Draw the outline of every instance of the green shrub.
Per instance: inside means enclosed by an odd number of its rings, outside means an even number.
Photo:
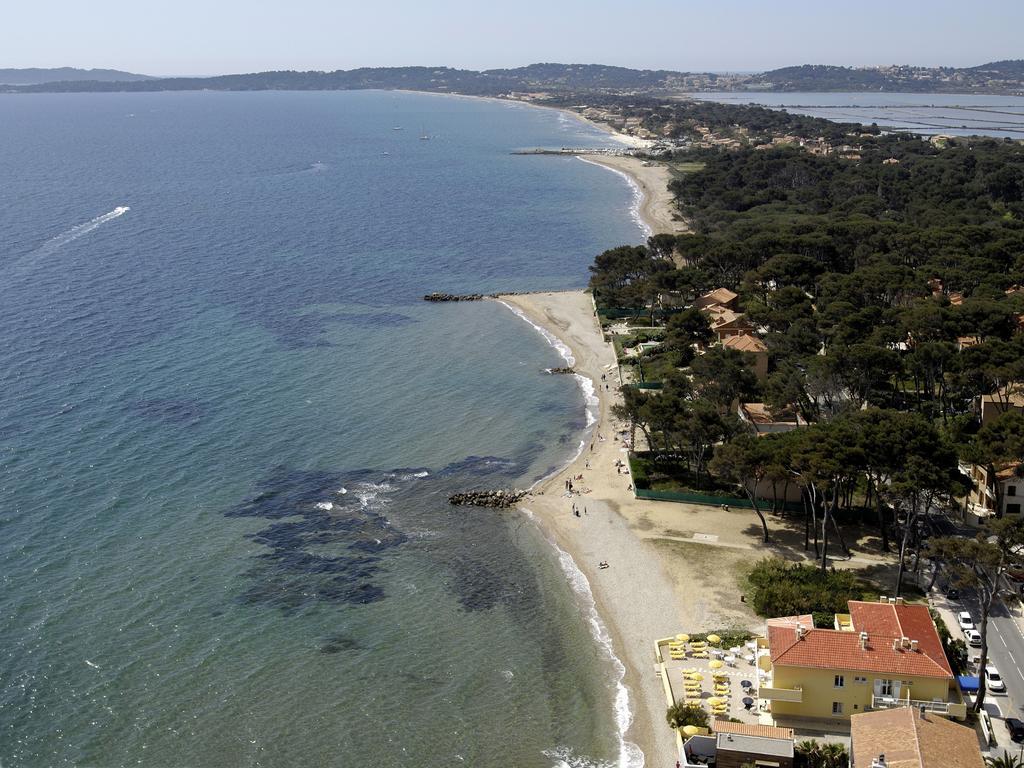
[[[755,564],[747,579],[751,588],[750,601],[756,613],[766,617],[788,616],[808,613],[819,614],[824,622],[825,614],[846,613],[848,600],[864,600],[866,589],[870,587],[850,571],[821,571],[818,567],[797,563],[790,563],[780,559],[768,557]],[[814,620],[817,627],[819,619],[817,615]],[[832,626],[831,617],[826,624]]]
[[[834,613],[816,611],[812,613],[814,628],[820,628],[833,629],[835,625]]]
[[[713,634],[717,635],[722,641],[718,644],[724,648],[729,648],[737,646],[741,646],[747,641],[756,636],[752,633],[742,629],[722,629],[718,630],[713,630],[705,633],[690,634],[690,640],[700,642],[706,641],[708,635]]]
[[[701,728],[708,728],[709,718],[708,712],[698,704],[690,704],[684,701],[677,701],[674,705],[668,708],[666,715],[666,719],[669,725],[674,729],[680,728],[690,725]]]

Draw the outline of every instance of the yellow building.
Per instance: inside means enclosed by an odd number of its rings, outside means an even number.
[[[805,718],[848,721],[851,716],[862,712],[911,705],[939,715],[964,719],[967,710],[927,606],[884,600],[877,603],[850,601],[848,614],[836,615],[835,629],[815,629],[810,615],[769,620],[766,641],[769,653],[762,658],[761,667],[768,673],[759,690],[760,699],[770,701],[772,714],[776,719]]]

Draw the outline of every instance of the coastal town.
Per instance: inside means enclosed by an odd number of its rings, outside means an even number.
[[[981,766],[1021,750],[1024,646],[1024,524],[1018,501],[1024,481],[1024,313],[1015,264],[997,277],[987,269],[970,278],[926,257],[871,285],[873,265],[837,267],[801,234],[773,231],[766,252],[738,270],[720,263],[715,242],[742,220],[709,218],[707,190],[717,174],[781,153],[803,153],[814,168],[846,168],[873,177],[907,166],[956,164],[965,153],[987,148],[1021,167],[1023,146],[943,136],[897,138],[853,129],[814,137],[809,130],[753,132],[744,128],[742,112],[726,131],[691,122],[684,140],[665,142],[657,134],[679,133],[678,123],[655,123],[592,107],[576,107],[579,114],[649,143],[617,153],[644,193],[675,209],[671,216],[649,221],[652,234],[645,246],[616,248],[599,256],[591,270],[591,296],[545,294],[507,299],[570,346],[576,371],[600,382],[601,415],[590,450],[521,505],[542,510],[557,542],[584,563],[628,664],[627,679],[650,723],[666,708],[673,742],[655,730],[632,734],[657,765],[890,766]],[[823,324],[839,300],[847,319],[873,305],[887,307],[889,332],[872,338],[870,324],[845,331],[839,315]],[[616,620],[634,588],[654,603],[651,616],[633,606],[627,623]],[[917,369],[921,358],[942,350],[941,368]],[[662,169],[668,188],[643,176],[652,166]],[[618,530],[617,541],[597,529],[600,521]],[[940,426],[952,419],[962,426],[954,436]],[[862,270],[856,284],[837,274]],[[999,348],[1000,362],[986,360],[985,351]],[[585,502],[589,521],[572,513]],[[741,245],[727,244],[734,261]]]

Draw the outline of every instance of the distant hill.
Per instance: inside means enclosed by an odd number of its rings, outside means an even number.
[[[85,69],[66,67],[60,68],[16,68],[0,69],[0,84],[9,85],[33,85],[61,81],[67,82],[74,81],[91,81],[98,82],[121,81],[140,81],[157,79],[149,76],[109,69]]]
[[[860,91],[980,93],[1024,93],[1024,60],[1005,60],[968,68],[938,67],[933,68],[902,65],[857,68],[823,65],[806,65],[781,68],[753,76],[737,90],[756,88],[785,91]]]
[[[667,95],[706,90],[745,91],[863,91],[1024,94],[1024,60],[1006,60],[970,68],[894,66],[856,68],[825,65],[806,65],[782,68],[759,74],[686,73],[668,70],[639,70],[605,65],[542,63],[511,69],[474,70],[423,66],[323,71],[277,71],[207,77],[157,78],[100,70],[34,70],[45,73],[29,84],[4,86],[9,91],[36,92],[228,90],[323,90],[400,89],[480,95],[504,95],[514,92],[584,93]],[[4,82],[4,70],[0,70],[0,83]],[[40,77],[62,79],[40,81]]]

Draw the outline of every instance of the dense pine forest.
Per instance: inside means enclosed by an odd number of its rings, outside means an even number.
[[[719,491],[730,486],[747,495],[761,520],[770,509],[782,515],[785,490],[796,490],[804,512],[805,542],[826,564],[830,539],[847,552],[843,522],[876,526],[881,548],[916,552],[924,518],[937,507],[958,509],[972,482],[963,467],[974,465],[996,472],[1024,461],[1024,417],[1016,406],[1024,380],[1024,144],[983,138],[929,141],[920,137],[859,130],[846,136],[857,144],[855,154],[821,156],[794,145],[676,152],[670,163],[691,170],[677,175],[671,186],[692,233],[651,237],[646,246],[614,248],[596,258],[590,281],[607,327],[632,310],[644,340],[657,343],[622,361],[636,371],[618,413],[643,434],[648,449],[636,463],[639,483]],[[737,413],[741,403],[757,403],[787,429],[756,436]],[[756,341],[737,348],[715,325],[723,320]],[[761,132],[758,111],[733,110],[734,125]],[[716,288],[737,294],[727,307],[706,306]],[[764,350],[769,365],[756,376],[747,350]],[[802,118],[772,128],[792,133],[811,129]],[[992,406],[995,418],[980,421],[983,398]]]

